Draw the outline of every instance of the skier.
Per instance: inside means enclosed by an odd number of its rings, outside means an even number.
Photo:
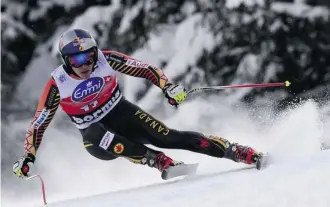
[[[249,147],[233,143],[221,137],[211,136],[196,132],[171,129],[136,105],[125,99],[117,83],[116,71],[135,77],[145,78],[160,88],[171,105],[176,106],[182,103],[186,97],[186,91],[184,87],[170,82],[161,69],[121,53],[113,51],[102,51],[98,49],[96,41],[88,31],[81,29],[72,29],[62,34],[59,41],[59,51],[63,60],[63,64],[56,68],[51,74],[39,102],[36,113],[27,131],[24,146],[24,154],[13,166],[14,173],[20,177],[26,177],[36,158],[36,154],[42,140],[43,134],[51,121],[59,105],[62,109],[71,119],[73,123],[80,131],[82,135],[84,146],[91,155],[102,160],[112,160],[118,157],[123,157],[134,163],[145,165],[157,169],[162,172],[171,166],[175,166],[184,163],[173,160],[162,152],[149,148],[144,144],[150,144],[160,148],[177,149],[187,150],[220,158],[226,158],[236,162],[241,162],[251,165],[255,165],[261,154]]]

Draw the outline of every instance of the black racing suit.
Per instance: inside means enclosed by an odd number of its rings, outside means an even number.
[[[223,157],[227,141],[221,138],[215,137],[207,137],[201,133],[186,131],[179,131],[175,129],[171,129],[161,122],[134,104],[123,98],[114,109],[98,123],[94,123],[86,129],[80,130],[83,136],[84,144],[88,152],[99,159],[106,160],[110,160],[116,158],[118,155],[132,159],[137,159],[144,156],[147,149],[143,144],[150,144],[160,148],[177,149],[182,149],[205,154],[217,157]],[[115,134],[115,136],[107,152],[99,146],[100,142],[107,130]],[[124,150],[119,154],[115,147],[116,143],[122,143]]]
[[[140,163],[148,149],[144,144],[150,144],[160,148],[177,149],[182,149],[205,154],[217,157],[229,157],[224,153],[230,144],[228,141],[222,138],[213,136],[206,136],[198,132],[179,131],[175,129],[171,129],[155,118],[134,104],[130,102],[123,97],[119,103],[101,120],[80,131],[83,137],[83,141],[86,148],[89,153],[98,158],[104,160],[110,160],[120,156],[124,157],[135,163]],[[27,131],[25,139],[24,148],[26,154],[32,154],[35,156],[42,139],[44,132],[51,121],[61,101],[59,91],[54,79],[50,78],[45,88],[38,105],[36,114]],[[128,75],[147,79],[162,89],[168,82],[167,78],[163,72],[158,68],[148,64],[138,63],[135,67],[124,64],[134,59],[118,52],[110,51],[103,51],[107,61],[112,68],[117,71]],[[111,140],[109,146],[105,149],[99,146],[105,136],[109,136]],[[65,68],[67,73],[74,77],[73,71]],[[108,130],[112,135],[107,134]]]

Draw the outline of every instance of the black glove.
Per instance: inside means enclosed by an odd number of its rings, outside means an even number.
[[[30,168],[34,162],[35,160],[35,156],[33,154],[29,153],[21,157],[18,161],[14,163],[13,168],[13,172],[19,177],[25,177],[29,176],[27,174],[30,170]]]

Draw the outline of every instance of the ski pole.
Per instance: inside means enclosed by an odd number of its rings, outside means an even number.
[[[270,87],[274,87],[283,86],[288,87],[292,84],[288,81],[284,81],[286,82],[274,83],[269,83],[251,84],[231,85],[225,86],[217,86],[201,87],[195,88],[188,91],[187,94],[188,95],[195,92],[199,91],[203,91],[220,90],[234,88],[253,88]]]
[[[38,177],[41,183],[42,194],[44,205],[47,205],[46,198],[45,186],[44,182],[42,178],[39,174],[35,174],[35,175],[30,176],[25,179],[28,180]]]

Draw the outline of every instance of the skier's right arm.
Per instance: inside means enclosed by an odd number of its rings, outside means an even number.
[[[29,169],[28,163],[33,163],[35,160],[36,153],[41,143],[43,136],[44,132],[54,116],[57,109],[59,105],[60,100],[59,91],[54,80],[50,78],[47,83],[45,87],[39,102],[35,115],[28,128],[26,134],[24,144],[24,156],[14,164],[13,169],[15,174],[20,177],[26,176]]]

